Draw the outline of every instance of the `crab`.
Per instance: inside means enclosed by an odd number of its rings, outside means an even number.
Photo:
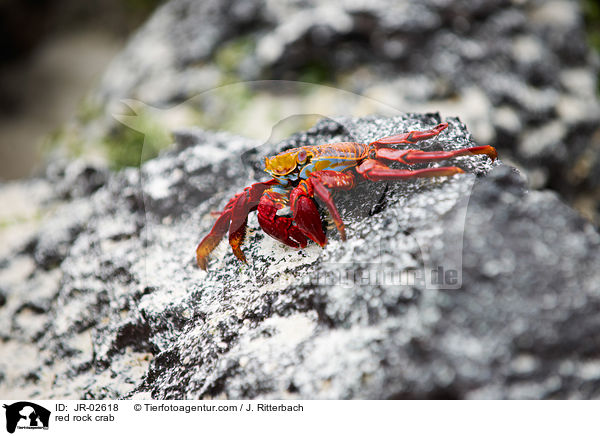
[[[258,223],[265,233],[286,245],[295,248],[305,248],[310,239],[322,247],[328,244],[315,198],[324,203],[339,233],[341,240],[347,240],[344,223],[332,199],[332,190],[352,190],[357,175],[371,181],[390,181],[429,177],[446,177],[465,172],[456,166],[432,167],[412,170],[391,168],[383,162],[396,162],[409,166],[414,164],[439,161],[461,156],[486,155],[494,161],[498,156],[494,147],[487,145],[448,151],[426,151],[414,149],[398,149],[385,147],[394,144],[412,144],[437,136],[448,127],[448,123],[441,123],[428,130],[414,131],[381,138],[370,143],[344,142],[294,148],[265,159],[265,170],[273,178],[263,182],[254,183],[230,199],[219,215],[211,230],[202,240],[196,249],[197,265],[206,271],[208,264],[208,257],[220,242],[227,231],[229,231],[229,242],[236,257],[243,262],[247,262],[241,246],[246,234],[247,218],[251,211],[258,210]]]

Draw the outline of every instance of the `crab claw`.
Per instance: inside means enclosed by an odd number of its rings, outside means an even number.
[[[466,149],[472,154],[484,154],[488,156],[492,161],[496,160],[498,157],[497,150],[493,147],[489,145],[485,145],[487,146],[479,146],[473,147]]]
[[[289,207],[282,207],[271,199],[271,195],[278,196],[274,193],[263,197],[258,207],[258,220],[263,231],[277,240],[293,248],[304,248],[307,244],[307,239],[303,232],[293,223],[290,209],[290,216],[286,213],[285,209],[289,209]],[[283,213],[278,213],[283,210]]]
[[[210,233],[207,234],[205,238],[201,241],[196,250],[197,264],[202,270],[207,270],[208,264],[208,255],[214,250],[228,230],[231,218],[231,210],[229,209],[222,212],[222,213],[215,223]]]
[[[212,251],[216,248],[229,229],[229,242],[236,257],[246,263],[246,259],[240,247],[246,234],[247,217],[250,212],[256,209],[264,192],[272,186],[278,184],[277,180],[271,179],[270,181],[255,183],[245,189],[231,198],[223,210],[220,214],[211,230],[200,243],[196,250],[197,264],[202,270],[207,270],[208,266],[208,257]]]
[[[312,186],[303,181],[297,187],[293,189],[290,195],[290,202],[294,220],[297,226],[305,235],[318,244],[323,248],[327,243],[327,238],[323,230],[321,218],[314,200],[312,198]]]

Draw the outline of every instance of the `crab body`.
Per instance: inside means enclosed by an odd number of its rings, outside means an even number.
[[[308,179],[312,173],[324,170],[329,170],[341,172],[356,166],[363,160],[367,158],[370,148],[367,144],[345,142],[343,143],[338,143],[315,146],[308,146],[292,149],[281,153],[271,158],[265,158],[265,163],[266,171],[283,184],[289,183],[299,179]]]
[[[287,245],[296,248],[305,248],[309,239],[324,247],[327,243],[320,215],[314,199],[318,198],[325,204],[340,234],[342,241],[346,239],[344,224],[332,199],[331,190],[351,190],[355,185],[355,173],[371,181],[410,179],[408,178],[449,176],[464,172],[456,166],[415,169],[392,169],[384,161],[397,162],[407,165],[418,163],[438,161],[460,156],[484,154],[495,160],[497,156],[496,150],[490,146],[473,147],[456,150],[427,152],[420,150],[386,148],[387,144],[411,144],[439,135],[447,126],[445,122],[428,130],[403,133],[383,138],[367,144],[352,142],[346,142],[295,148],[265,159],[265,171],[272,176],[270,180],[253,184],[229,200],[211,230],[196,248],[197,262],[202,269],[207,269],[209,255],[220,242],[225,233],[229,230],[229,242],[236,257],[245,262],[245,257],[240,247],[246,234],[247,215],[257,209],[259,225],[267,234]]]

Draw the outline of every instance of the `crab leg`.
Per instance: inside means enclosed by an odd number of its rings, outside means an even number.
[[[343,221],[334,203],[329,189],[339,189],[348,190],[354,188],[354,176],[349,173],[344,173],[331,170],[323,170],[312,173],[308,179],[301,181],[299,185],[291,191],[290,201],[294,219],[301,231],[314,241],[323,247],[327,244],[327,239],[323,231],[320,216],[313,199],[315,196],[324,202],[340,234],[342,240],[346,239],[345,229]]]
[[[413,144],[421,140],[427,139],[439,135],[442,131],[448,127],[448,123],[441,123],[431,129],[422,131],[413,131],[409,132],[382,138],[368,144],[377,148],[387,144]]]
[[[376,157],[382,159],[395,161],[410,165],[423,162],[434,162],[449,159],[455,157],[485,154],[493,160],[497,159],[497,152],[494,147],[488,145],[484,146],[479,146],[449,151],[440,151],[404,150],[399,150],[388,148],[380,148],[376,150]]]
[[[211,230],[196,248],[197,265],[206,271],[208,263],[207,257],[216,247],[220,242],[225,233],[229,230],[229,242],[236,257],[245,262],[246,260],[244,255],[240,248],[242,242],[245,235],[247,219],[248,213],[256,209],[263,192],[273,185],[279,183],[274,178],[266,182],[255,183],[230,199]]]
[[[464,173],[464,171],[457,167],[449,167],[429,168],[413,170],[401,169],[393,169],[378,161],[373,159],[367,159],[356,168],[357,172],[367,179],[372,181],[391,180],[430,177],[451,176],[455,174]]]

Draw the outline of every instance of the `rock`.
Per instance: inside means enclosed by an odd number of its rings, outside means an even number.
[[[195,266],[195,246],[215,221],[209,212],[220,209],[231,196],[258,178],[262,155],[301,145],[349,140],[367,141],[401,131],[426,128],[441,122],[438,114],[407,114],[391,118],[376,117],[327,119],[278,143],[262,145],[231,134],[189,129],[176,133],[177,147],[140,167],[109,175],[105,184],[88,197],[47,196],[42,220],[14,246],[29,248],[0,256],[1,322],[5,352],[0,357],[1,397],[40,398],[597,398],[600,376],[594,356],[599,340],[597,323],[600,237],[597,231],[551,191],[529,191],[518,171],[480,155],[455,159],[467,173],[450,178],[412,180],[399,183],[360,182],[354,191],[336,193],[336,203],[347,225],[348,240],[342,244],[334,228],[328,231],[330,242],[324,250],[313,244],[302,250],[288,249],[261,232],[254,213],[244,248],[249,264],[239,263],[225,242],[215,250],[206,273]],[[450,117],[450,127],[438,137],[419,144],[425,150],[452,149],[475,145],[465,125]],[[33,182],[21,182],[19,190],[33,189]],[[47,247],[57,247],[57,255],[49,256]],[[2,186],[0,196],[13,187]]]

